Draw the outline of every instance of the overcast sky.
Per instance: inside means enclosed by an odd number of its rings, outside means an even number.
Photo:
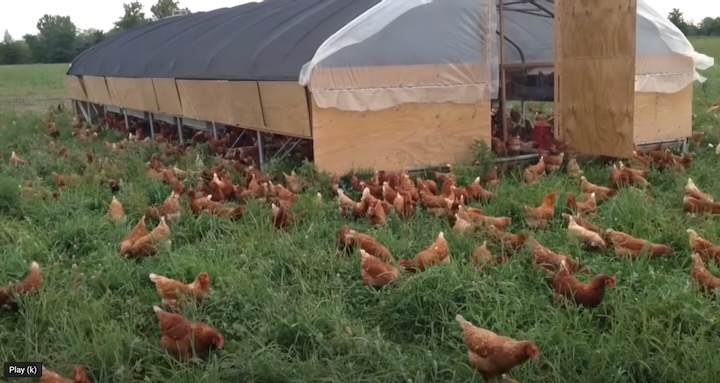
[[[6,6],[0,14],[0,34],[6,28],[15,39],[19,39],[25,34],[37,32],[36,27],[37,20],[45,14],[58,15],[69,15],[78,28],[83,29],[93,28],[104,30],[112,29],[113,23],[123,14],[123,3],[131,0],[20,0],[11,6]],[[674,7],[679,7],[684,13],[686,18],[698,21],[707,16],[716,17],[720,16],[720,0],[647,0],[661,13],[666,14]],[[194,12],[211,10],[224,7],[229,7],[249,2],[241,0],[180,0],[181,7],[186,7]],[[147,15],[150,15],[150,7],[157,0],[141,0]]]

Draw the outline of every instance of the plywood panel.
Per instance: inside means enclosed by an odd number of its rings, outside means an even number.
[[[152,78],[153,87],[155,92],[155,96],[158,106],[158,111],[161,113],[178,116],[182,116],[182,106],[176,84],[176,80],[172,78]]]
[[[634,135],[636,143],[664,140],[669,140],[690,137],[692,133],[692,108],[693,84],[690,84],[680,92],[674,93],[636,93],[635,112],[635,130]]]
[[[581,153],[622,157],[630,155],[633,145],[635,58],[636,0],[608,0],[601,2],[593,0],[558,0],[556,4],[556,18],[560,18],[560,30],[558,36],[560,51],[559,113],[562,121],[562,138],[570,148]]]
[[[152,81],[150,78],[124,78],[106,77],[108,89],[113,105],[144,111],[157,112],[158,108]]]
[[[346,68],[318,68],[311,74],[310,89],[374,88],[393,87],[401,85],[444,84],[467,83],[482,83],[490,81],[490,70],[487,64],[457,64],[417,65],[358,67]]]
[[[83,84],[80,78],[76,76],[70,75],[65,75],[64,78],[64,85],[69,98],[74,100],[87,101],[87,95],[84,88]]]
[[[187,117],[201,120],[214,121],[243,127],[261,129],[264,125],[260,97],[257,82],[245,81],[211,81],[189,80],[176,80],[178,90],[182,107],[182,115]]]
[[[260,97],[266,129],[266,130],[277,133],[287,135],[310,138],[312,136],[309,113],[309,108],[305,88],[296,82],[258,82]]]
[[[113,105],[109,93],[105,77],[89,76],[83,76],[82,80],[88,97],[88,101],[95,103],[106,105]]]
[[[333,108],[319,108],[313,102],[312,115],[313,125],[314,159],[317,166],[324,171],[344,173],[354,169],[370,168],[388,170],[409,169],[471,161],[473,157],[472,147],[474,139],[490,141],[490,104],[485,102],[478,104],[456,104],[452,103],[434,104],[407,104],[379,111],[358,112],[344,111]]]

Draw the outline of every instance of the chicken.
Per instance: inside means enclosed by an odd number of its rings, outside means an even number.
[[[500,180],[498,174],[498,167],[494,166],[492,170],[491,170],[483,176],[483,181],[486,187],[494,187],[500,184]]]
[[[15,151],[12,151],[9,161],[10,165],[14,167],[17,167],[22,166],[27,164],[27,161],[23,159],[18,156],[17,155]]]
[[[383,201],[377,200],[371,204],[368,209],[367,214],[369,218],[372,225],[375,226],[383,226],[387,225],[387,216],[382,204]]]
[[[384,262],[380,259],[370,254],[364,250],[360,248],[361,266],[361,277],[364,284],[376,287],[382,287],[395,282],[399,276],[399,272],[397,268]]]
[[[169,221],[175,220],[181,216],[181,208],[180,195],[173,190],[169,196],[164,200],[163,204],[159,207],[152,207],[146,210],[145,215],[148,218],[154,219],[158,219],[163,216]]]
[[[422,178],[418,177],[416,179],[417,186],[419,190],[426,189],[430,194],[434,194],[433,195],[437,193],[438,189],[437,183],[433,180],[426,180]]]
[[[698,253],[692,253],[693,265],[691,275],[692,279],[697,283],[700,288],[707,291],[719,289],[720,287],[720,278],[712,274],[706,267],[703,260],[702,256]]]
[[[176,357],[181,360],[197,362],[198,358],[193,356],[193,351],[197,354],[204,353],[214,349],[219,349],[223,347],[224,343],[224,338],[222,334],[208,325],[197,322],[191,322],[181,315],[167,312],[157,306],[153,306],[153,309],[157,315],[159,321],[161,336],[161,343],[168,353]]]
[[[560,303],[564,299],[587,308],[592,308],[596,307],[601,303],[605,296],[605,291],[607,287],[615,286],[617,282],[617,278],[606,274],[600,274],[596,276],[588,283],[583,283],[579,280],[569,271],[569,267],[566,261],[562,259],[559,271],[553,276],[554,299],[556,303]]]
[[[299,177],[293,169],[290,174],[283,173],[286,183],[287,188],[292,192],[297,194],[302,192],[304,187],[304,183],[303,179]]]
[[[429,247],[417,254],[417,256],[413,259],[404,259],[400,260],[400,266],[404,269],[411,272],[425,271],[429,267],[440,263],[449,264],[451,261],[451,256],[448,245],[443,232],[440,232],[436,240]]]
[[[113,196],[108,210],[108,218],[111,222],[115,222],[124,220],[126,216],[123,206],[115,196]]]
[[[365,203],[363,199],[359,202],[354,201],[345,194],[342,188],[337,189],[338,199],[339,211],[342,217],[346,217],[349,215],[355,218],[358,218],[366,215],[368,207],[366,201]],[[367,191],[363,190],[363,196],[369,194],[369,188]]]
[[[63,377],[57,373],[48,369],[44,367],[42,369],[42,375],[40,378],[39,383],[90,383],[90,380],[87,375],[85,371],[82,367],[76,365],[73,370],[74,372],[73,379],[68,379]]]
[[[54,182],[55,182],[57,187],[60,188],[64,187],[68,184],[74,182],[78,180],[78,176],[76,175],[61,175],[55,172],[51,172]]]
[[[410,218],[414,214],[415,208],[412,197],[410,193],[405,191],[402,191],[397,193],[393,201],[393,207],[395,211],[399,217],[405,219]]]
[[[363,250],[369,254],[378,258],[385,262],[390,262],[393,260],[393,256],[390,250],[370,235],[360,233],[346,226],[342,226],[340,230],[338,240],[338,247],[347,251],[352,251],[356,246]]]
[[[567,193],[567,199],[566,208],[570,213],[589,214],[597,212],[597,207],[596,192],[591,192],[589,198],[585,201],[577,201],[574,193]]]
[[[156,245],[164,241],[169,245],[171,241],[169,239],[170,233],[170,229],[163,215],[160,219],[160,224],[150,232],[146,234],[145,221],[145,216],[143,216],[140,221],[126,238],[121,242],[120,251],[122,256],[134,258],[153,255],[158,252]]]
[[[499,335],[489,330],[475,326],[465,319],[462,315],[458,314],[455,319],[463,329],[464,342],[467,347],[469,364],[479,371],[486,380],[504,376],[514,367],[519,365],[530,359],[539,359],[540,351],[537,345],[530,341],[520,341],[507,337]]]
[[[452,229],[456,232],[462,234],[475,229],[476,227],[472,222],[468,221],[462,217],[456,212],[454,216],[454,221],[452,224]]]
[[[571,272],[577,272],[585,269],[585,266],[580,262],[568,256],[559,254],[541,245],[536,239],[531,237],[527,241],[530,247],[535,266],[552,270],[556,270],[562,261],[565,261]]]
[[[720,214],[720,203],[716,202],[711,202],[704,200],[698,199],[686,194],[683,198],[683,209],[685,212],[697,214],[703,214],[707,213],[712,214]]]
[[[545,164],[547,172],[555,172],[559,171],[562,166],[564,162],[564,155],[566,155],[562,152],[558,155],[543,154],[543,160]]]
[[[714,202],[714,198],[710,195],[701,191],[696,185],[692,179],[688,177],[687,183],[685,187],[685,195],[692,197],[701,201],[710,202]]]
[[[484,200],[486,201],[491,199],[494,197],[494,193],[483,188],[480,183],[480,177],[476,177],[473,182],[466,187],[467,194],[469,201],[474,200]]]
[[[607,229],[606,232],[610,241],[613,245],[617,256],[624,256],[637,257],[641,255],[646,251],[650,257],[654,257],[671,254],[672,250],[669,246],[661,244],[652,243],[646,240],[634,237],[622,232],[616,231],[612,229]]]
[[[572,178],[578,178],[582,176],[583,172],[579,165],[575,156],[570,156],[569,159],[567,167],[567,174]]]
[[[698,235],[696,231],[692,229],[687,229],[687,233],[689,234],[689,244],[692,251],[699,254],[704,261],[711,260],[719,264],[720,264],[720,246],[717,245],[705,239]]]
[[[599,249],[603,249],[607,248],[607,243],[600,233],[600,229],[593,225],[591,226],[587,222],[582,222],[586,224],[584,226],[577,222],[580,217],[576,217],[569,214],[563,213],[563,217],[568,220],[568,232],[591,248]],[[596,230],[589,229],[588,227],[591,227]]]
[[[534,208],[525,206],[525,216],[527,224],[531,227],[541,229],[547,227],[547,221],[553,218],[554,214],[554,207],[557,197],[557,192],[550,192],[544,197],[541,206]]]
[[[186,284],[176,280],[154,273],[149,273],[149,279],[155,284],[158,295],[161,297],[163,304],[176,309],[180,309],[180,300],[182,296],[194,299],[197,303],[201,303],[206,294],[212,291],[209,274],[206,272],[201,272],[192,283]]]
[[[501,246],[501,250],[505,253],[505,249],[509,249],[513,251],[517,251],[524,246],[526,239],[526,234],[516,234],[505,232],[493,225],[485,225],[485,229],[491,240]]]
[[[37,262],[32,262],[30,266],[29,273],[25,279],[18,283],[10,285],[1,289],[0,290],[0,308],[7,309],[13,309],[16,307],[15,298],[19,295],[32,293],[38,291],[44,284],[44,280],[42,276],[40,267]]]
[[[482,266],[488,264],[504,264],[507,260],[507,256],[503,255],[499,257],[495,257],[489,250],[487,247],[487,241],[483,241],[483,243],[475,248],[472,254],[471,258],[474,265],[478,266]]]
[[[293,222],[294,218],[290,210],[285,207],[281,205],[279,206],[272,202],[271,207],[271,218],[272,223],[275,228],[280,230],[288,228]]]
[[[581,190],[585,193],[596,193],[596,198],[599,200],[605,200],[613,196],[617,193],[616,189],[600,186],[589,182],[585,176],[580,176],[581,184]]]
[[[536,182],[537,178],[545,174],[546,168],[544,160],[544,156],[540,156],[538,163],[534,165],[528,166],[524,171],[524,179],[528,184],[532,184]]]

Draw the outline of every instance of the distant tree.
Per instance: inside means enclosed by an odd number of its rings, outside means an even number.
[[[5,30],[2,43],[0,43],[0,65],[9,65],[26,63],[31,61],[30,53],[26,44],[21,41],[14,41],[9,32]]]
[[[134,1],[130,3],[123,4],[124,12],[123,16],[119,20],[114,23],[116,30],[127,30],[143,24],[147,22],[146,16],[143,10],[143,5],[138,1]]]
[[[103,31],[91,28],[87,30],[83,30],[78,33],[76,40],[76,55],[101,42],[106,36]]]
[[[8,44],[12,43],[13,41],[13,39],[8,30],[6,28],[5,32],[4,30],[3,43]]]
[[[704,17],[698,25],[700,35],[712,36],[716,36],[720,35],[720,17],[713,18],[711,17]]]
[[[179,1],[175,0],[158,0],[157,3],[150,8],[152,14],[154,19],[157,20],[172,16],[173,12],[179,10]]]
[[[34,45],[36,50],[33,54],[33,58],[40,59],[39,62],[54,63],[63,63],[68,62],[74,57],[76,52],[75,43],[77,32],[77,28],[71,20],[69,16],[52,16],[47,14],[40,18],[36,25],[39,32],[37,36],[39,43]],[[30,42],[26,40],[31,51],[33,51],[33,46]],[[38,57],[43,50],[45,54],[44,58]]]
[[[685,21],[683,12],[682,12],[677,8],[673,8],[671,12],[669,12],[668,16],[668,20],[674,24],[679,30],[685,34],[687,34],[689,24]]]

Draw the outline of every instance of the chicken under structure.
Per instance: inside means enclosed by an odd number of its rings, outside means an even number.
[[[474,140],[491,141],[491,101],[518,93],[500,85],[509,73],[538,71],[553,72],[551,90],[555,105],[555,134],[576,151],[592,155],[629,156],[633,143],[685,139],[691,135],[691,97],[698,70],[712,66],[712,59],[697,53],[682,33],[643,0],[532,0],[270,0],[165,19],[114,36],[81,54],[71,64],[64,82],[71,99],[88,120],[98,113],[113,112],[216,132],[230,126],[254,131],[263,157],[263,132],[312,141],[314,161],[321,170],[344,172],[356,168],[409,169],[471,161]],[[519,98],[529,100],[541,98],[526,94]]]

